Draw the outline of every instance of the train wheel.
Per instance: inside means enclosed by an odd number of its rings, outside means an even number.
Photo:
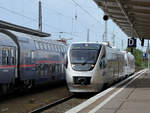
[[[30,80],[25,82],[27,83],[25,85],[27,89],[31,89],[34,85],[34,80]]]

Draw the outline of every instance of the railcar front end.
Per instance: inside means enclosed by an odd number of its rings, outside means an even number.
[[[67,58],[68,64],[66,70],[66,79],[68,86],[70,92],[96,92],[100,91],[103,86],[103,78],[99,69],[99,63],[97,63],[97,62],[99,58],[99,54],[101,49],[101,45],[99,44],[82,43],[80,44],[73,44],[70,48],[67,55],[69,57]]]

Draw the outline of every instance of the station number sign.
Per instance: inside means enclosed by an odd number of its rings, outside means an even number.
[[[128,41],[128,46],[129,48],[134,47],[136,47],[136,39],[134,38],[129,38]]]

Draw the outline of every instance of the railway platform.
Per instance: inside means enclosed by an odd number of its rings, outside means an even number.
[[[81,104],[75,107],[68,111],[66,112],[69,113],[150,113],[150,71],[147,69],[145,69],[138,72],[126,79],[112,87],[100,93]]]

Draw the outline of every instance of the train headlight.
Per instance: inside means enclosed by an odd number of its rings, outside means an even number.
[[[95,65],[93,64],[91,65],[92,69]]]
[[[75,65],[76,64],[72,64],[72,69]]]

